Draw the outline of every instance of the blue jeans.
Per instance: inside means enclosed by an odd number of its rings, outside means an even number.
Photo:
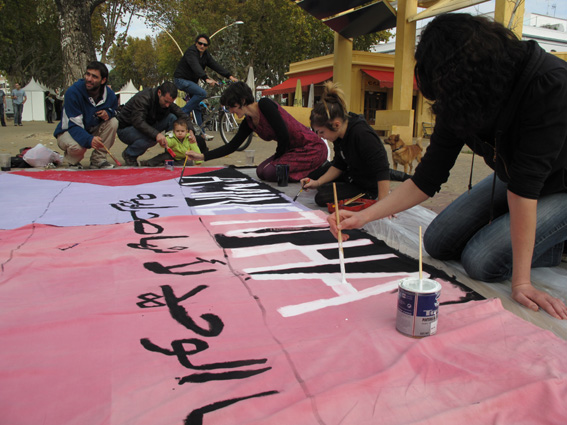
[[[117,130],[117,135],[122,142],[129,145],[125,151],[126,155],[135,158],[145,153],[147,149],[155,145],[158,141],[149,137],[132,126],[131,126]],[[177,120],[177,116],[171,113],[166,117],[152,126],[152,127],[160,132],[165,131],[173,130],[173,123]]]
[[[470,192],[462,194],[433,220],[424,234],[424,246],[429,255],[440,260],[460,260],[467,274],[474,279],[489,282],[496,282],[509,279],[512,275],[512,247],[510,233],[510,218],[507,200],[507,185],[497,177],[494,200],[494,220],[489,224],[493,175],[487,177],[472,188]],[[567,239],[567,193],[559,193],[539,198],[537,206],[536,236],[532,263],[532,268],[557,266],[561,260],[563,244]]]
[[[13,103],[14,119],[14,125],[18,125],[22,124],[22,116],[24,104],[23,103],[19,104]]]
[[[196,83],[192,82],[193,81],[178,78],[174,78],[174,83],[178,89],[183,91],[191,96],[190,100],[187,103],[182,109],[187,115],[190,115],[190,112],[194,110],[198,126],[200,127],[202,123],[202,118],[201,111],[199,107],[200,102],[207,98],[207,92]]]

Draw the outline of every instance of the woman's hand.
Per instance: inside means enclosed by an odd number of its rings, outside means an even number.
[[[567,320],[567,308],[562,301],[550,295],[543,291],[537,289],[529,282],[521,284],[514,284],[512,287],[512,298],[519,303],[532,310],[537,311],[541,308],[553,317],[558,319]]]
[[[309,178],[305,178],[300,180],[301,186],[304,190],[313,189],[320,186],[318,180],[313,180]]]
[[[344,230],[351,229],[361,228],[366,222],[361,213],[342,209],[339,209],[338,211],[340,223],[340,231]],[[328,216],[327,220],[330,226],[330,230],[337,240],[338,238],[337,216],[336,218],[337,211]],[[346,234],[341,232],[341,235],[344,242],[350,237]]]
[[[190,161],[191,160],[204,161],[204,156],[203,154],[192,151],[188,151],[187,150],[186,155]]]

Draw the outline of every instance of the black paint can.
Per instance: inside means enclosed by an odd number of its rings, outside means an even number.
[[[276,165],[276,173],[278,186],[282,187],[287,186],[288,186],[289,176],[289,165],[287,164],[280,164]]]

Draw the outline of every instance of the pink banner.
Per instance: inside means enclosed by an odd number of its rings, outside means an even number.
[[[395,330],[398,280],[417,274],[417,263],[396,253],[379,241],[357,230],[345,245],[346,283],[341,280],[337,244],[326,228],[325,215],[316,211],[280,214],[163,217],[112,225],[57,227],[37,224],[0,232],[2,268],[0,286],[0,423],[14,425],[111,424],[228,424],[411,424],[564,423],[566,416],[567,343],[503,310],[498,300],[482,301],[437,270],[426,266],[424,273],[443,283],[437,335],[421,339],[406,337]]]

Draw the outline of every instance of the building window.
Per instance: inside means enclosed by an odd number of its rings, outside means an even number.
[[[377,110],[386,110],[387,100],[387,92],[371,91],[365,91],[364,100],[364,116],[369,125],[375,125],[375,116]]]

